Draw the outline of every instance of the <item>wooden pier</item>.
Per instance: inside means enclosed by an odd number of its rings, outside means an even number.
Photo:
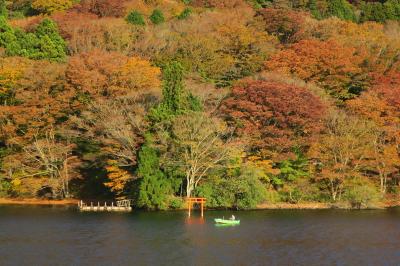
[[[123,200],[117,201],[115,205],[114,206],[114,202],[110,203],[108,206],[106,201],[103,206],[99,201],[96,205],[92,202],[89,204],[84,203],[82,200],[78,203],[78,209],[81,211],[85,211],[102,212],[106,211],[111,212],[128,212],[132,211],[132,200]]]

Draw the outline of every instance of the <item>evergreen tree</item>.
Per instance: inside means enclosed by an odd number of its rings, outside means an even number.
[[[159,165],[159,158],[156,150],[151,147],[151,143],[148,141],[142,148],[139,154],[139,158],[137,174],[140,179],[139,188],[138,199],[137,201],[138,207],[149,209],[165,209],[169,207],[168,198],[173,192],[172,186],[164,173],[160,170]]]
[[[163,23],[165,20],[164,16],[161,10],[157,9],[155,9],[151,15],[150,18],[151,22],[156,25]]]
[[[143,15],[139,12],[135,10],[133,12],[132,10],[126,18],[126,21],[131,24],[136,25],[143,26],[145,25],[145,21]]]
[[[0,0],[0,17],[4,17],[7,18],[8,14],[7,8],[6,5],[6,1],[4,0]]]
[[[39,41],[38,44],[39,52],[31,57],[34,59],[51,59],[55,60],[62,59],[66,57],[66,46],[65,42],[59,33],[57,26],[53,20],[49,19],[44,19],[38,26],[36,29],[35,34]]]
[[[162,122],[169,121],[173,116],[185,113],[187,111],[198,111],[202,110],[202,105],[199,99],[195,96],[186,90],[184,84],[184,70],[182,66],[179,62],[173,61],[165,66],[163,70],[163,99],[161,103],[155,108],[151,112],[149,116],[150,120],[154,122]]]
[[[184,70],[181,64],[177,62],[173,62],[169,64],[164,68],[163,77],[164,82],[163,85],[163,105],[166,109],[171,111],[172,113],[177,114],[181,113],[181,111],[185,109],[184,104],[185,106],[185,91],[183,82]]]

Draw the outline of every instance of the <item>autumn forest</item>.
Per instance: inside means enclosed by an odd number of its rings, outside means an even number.
[[[186,196],[207,197],[207,207],[245,209],[254,208],[263,203],[289,203],[320,202],[356,208],[379,206],[400,200],[400,1],[290,0],[0,0],[0,198],[33,198],[134,199],[135,207],[155,210],[181,208]]]

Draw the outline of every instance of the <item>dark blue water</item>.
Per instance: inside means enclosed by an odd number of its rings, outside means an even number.
[[[188,220],[185,212],[135,212],[127,214],[109,213],[80,213],[76,210],[63,207],[0,207],[0,265],[400,265],[400,210],[364,211],[342,211],[334,210],[312,211],[262,211],[234,212],[235,216],[241,220],[241,225],[234,227],[218,227],[214,225],[213,218],[230,216],[231,212],[206,211],[205,221],[195,217]]]

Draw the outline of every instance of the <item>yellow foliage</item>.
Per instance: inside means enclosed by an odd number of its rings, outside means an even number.
[[[119,77],[119,81],[125,84],[117,84],[124,87],[132,87],[136,88],[140,90],[146,89],[147,90],[151,89],[156,90],[160,87],[160,76],[161,72],[160,68],[151,66],[150,62],[146,60],[141,59],[137,57],[132,57],[123,65],[122,65],[118,71]]]
[[[263,169],[266,174],[278,175],[280,173],[279,169],[274,169],[273,166],[273,162],[272,160],[264,159],[259,156],[255,155],[252,155],[247,158],[250,163],[256,166],[261,169]]]
[[[13,187],[14,188],[15,188],[19,187],[22,183],[21,179],[15,178],[17,179],[13,179],[11,182],[11,183]]]
[[[32,3],[32,8],[42,13],[49,14],[58,11],[66,10],[72,7],[74,1],[70,0],[34,0]]]
[[[16,85],[17,81],[22,77],[26,66],[25,62],[20,60],[20,58],[3,58],[5,59],[0,59],[0,94],[5,94]]]
[[[118,167],[116,161],[112,160],[108,161],[108,166],[106,167],[107,175],[110,181],[104,183],[105,186],[111,189],[111,191],[115,193],[117,196],[121,197],[121,196],[124,191],[125,186],[128,181],[132,179],[132,176],[126,171]]]

